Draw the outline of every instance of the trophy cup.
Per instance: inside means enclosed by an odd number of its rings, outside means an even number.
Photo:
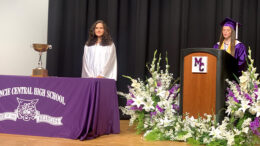
[[[39,52],[39,54],[38,67],[34,69],[33,70],[32,76],[35,77],[47,77],[48,75],[48,71],[42,67],[42,53],[47,51],[47,49],[51,49],[52,47],[51,45],[45,44],[33,44],[33,47],[35,51]]]

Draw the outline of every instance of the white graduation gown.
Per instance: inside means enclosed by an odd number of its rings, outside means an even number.
[[[106,46],[102,46],[98,44],[92,45],[94,46],[89,46],[85,45],[84,50],[82,68],[82,78],[86,78],[91,77],[95,78],[98,76],[102,76],[106,78],[117,80],[117,66],[116,49],[114,44],[112,42],[112,45]]]

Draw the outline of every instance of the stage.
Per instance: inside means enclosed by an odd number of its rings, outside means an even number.
[[[120,134],[113,134],[101,136],[91,140],[83,140],[85,141],[67,139],[63,138],[56,138],[48,137],[32,136],[20,135],[6,134],[0,133],[0,145],[3,146],[57,146],[87,146],[85,145],[92,146],[99,146],[103,145],[110,146],[143,146],[157,146],[161,145],[166,146],[188,146],[189,144],[183,142],[161,141],[146,141],[142,139],[142,135],[140,135],[136,134],[136,130],[132,127],[128,126],[129,121],[127,120],[121,120],[120,123]]]

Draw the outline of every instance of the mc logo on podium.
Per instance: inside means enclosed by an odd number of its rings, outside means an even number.
[[[208,57],[206,56],[192,56],[192,73],[207,73],[207,71]]]

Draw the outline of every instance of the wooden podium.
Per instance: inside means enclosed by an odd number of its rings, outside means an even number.
[[[209,48],[190,48],[186,49],[182,49],[181,54],[181,98],[180,103],[181,107],[180,110],[181,114],[189,113],[190,116],[198,117],[199,116],[203,117],[204,113],[217,115],[217,121],[222,121],[223,117],[224,119],[226,92],[227,84],[225,80],[227,79],[234,80],[234,74],[237,73],[238,68],[236,59],[229,54],[225,51],[217,49]]]

